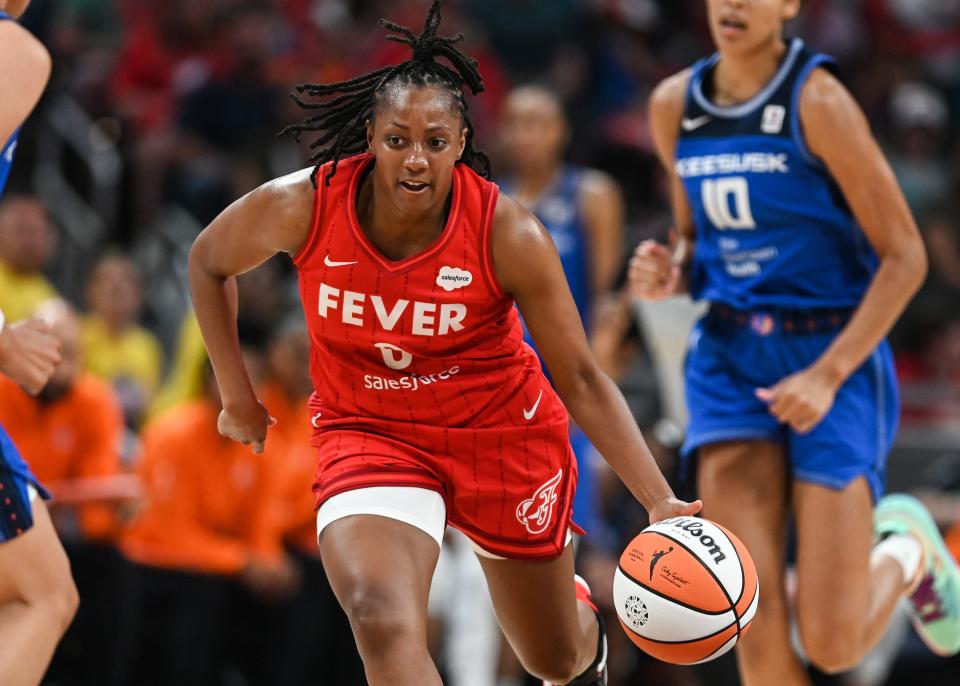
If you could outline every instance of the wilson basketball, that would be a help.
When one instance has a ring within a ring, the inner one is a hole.
[[[692,664],[709,661],[729,651],[749,628],[759,602],[759,586],[754,562],[741,541],[725,528],[708,520],[694,517],[677,517],[659,522],[643,530],[626,548],[621,557],[614,581],[614,599],[621,626],[636,645],[655,658],[675,664]]]

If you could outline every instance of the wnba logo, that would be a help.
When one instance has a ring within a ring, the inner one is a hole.
[[[560,482],[563,472],[561,468],[557,474],[537,489],[531,498],[520,503],[517,510],[517,518],[530,534],[536,535],[545,531],[549,526],[557,499],[556,489]]]
[[[385,343],[376,343],[375,345],[380,351],[383,357],[385,365],[389,368],[395,370],[403,370],[410,366],[413,358],[411,354],[395,346]]]

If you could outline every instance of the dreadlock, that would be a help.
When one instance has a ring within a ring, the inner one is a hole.
[[[475,96],[484,90],[484,83],[478,69],[478,62],[455,47],[464,38],[462,33],[450,38],[436,35],[441,19],[442,0],[434,0],[419,37],[406,27],[384,19],[379,21],[389,32],[387,40],[408,44],[412,50],[412,59],[344,82],[329,84],[300,84],[291,96],[303,109],[317,112],[300,123],[286,127],[279,135],[291,134],[299,142],[302,132],[321,132],[309,147],[317,152],[309,160],[315,164],[311,177],[312,184],[317,185],[317,174],[323,165],[332,160],[334,164],[324,180],[328,184],[336,172],[339,161],[344,157],[363,152],[367,149],[366,122],[373,118],[388,91],[397,86],[437,87],[451,93],[462,117],[467,133],[461,161],[488,180],[491,175],[490,161],[486,154],[474,148],[474,128],[466,114],[468,108],[463,89],[466,85]],[[308,102],[297,95],[304,93],[321,102]],[[451,66],[439,63],[438,57],[445,57]]]

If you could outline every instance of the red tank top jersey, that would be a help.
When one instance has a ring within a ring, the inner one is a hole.
[[[299,272],[300,291],[312,344],[311,371],[315,392],[310,402],[315,429],[365,429],[405,423],[415,436],[415,426],[482,429],[566,422],[566,411],[542,373],[536,354],[523,342],[522,329],[513,299],[500,288],[494,276],[491,252],[491,230],[499,188],[461,163],[454,168],[450,211],[443,232],[426,251],[399,261],[390,261],[375,248],[357,222],[356,200],[360,184],[375,159],[366,153],[341,161],[329,186],[322,182],[329,168],[319,170],[312,225],[307,240],[294,259]]]

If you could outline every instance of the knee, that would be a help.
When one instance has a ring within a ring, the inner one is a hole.
[[[821,671],[827,674],[836,674],[848,671],[856,667],[862,657],[862,651],[855,627],[828,620],[820,621],[800,621],[800,639],[808,660]]]
[[[577,671],[578,663],[578,655],[575,649],[567,650],[558,649],[549,653],[533,655],[518,656],[525,670],[539,680],[554,684],[566,684],[580,675]]]
[[[425,647],[425,618],[419,618],[416,609],[393,590],[359,585],[350,591],[343,605],[361,651],[366,654],[381,654],[391,647],[408,646],[420,636]]]

